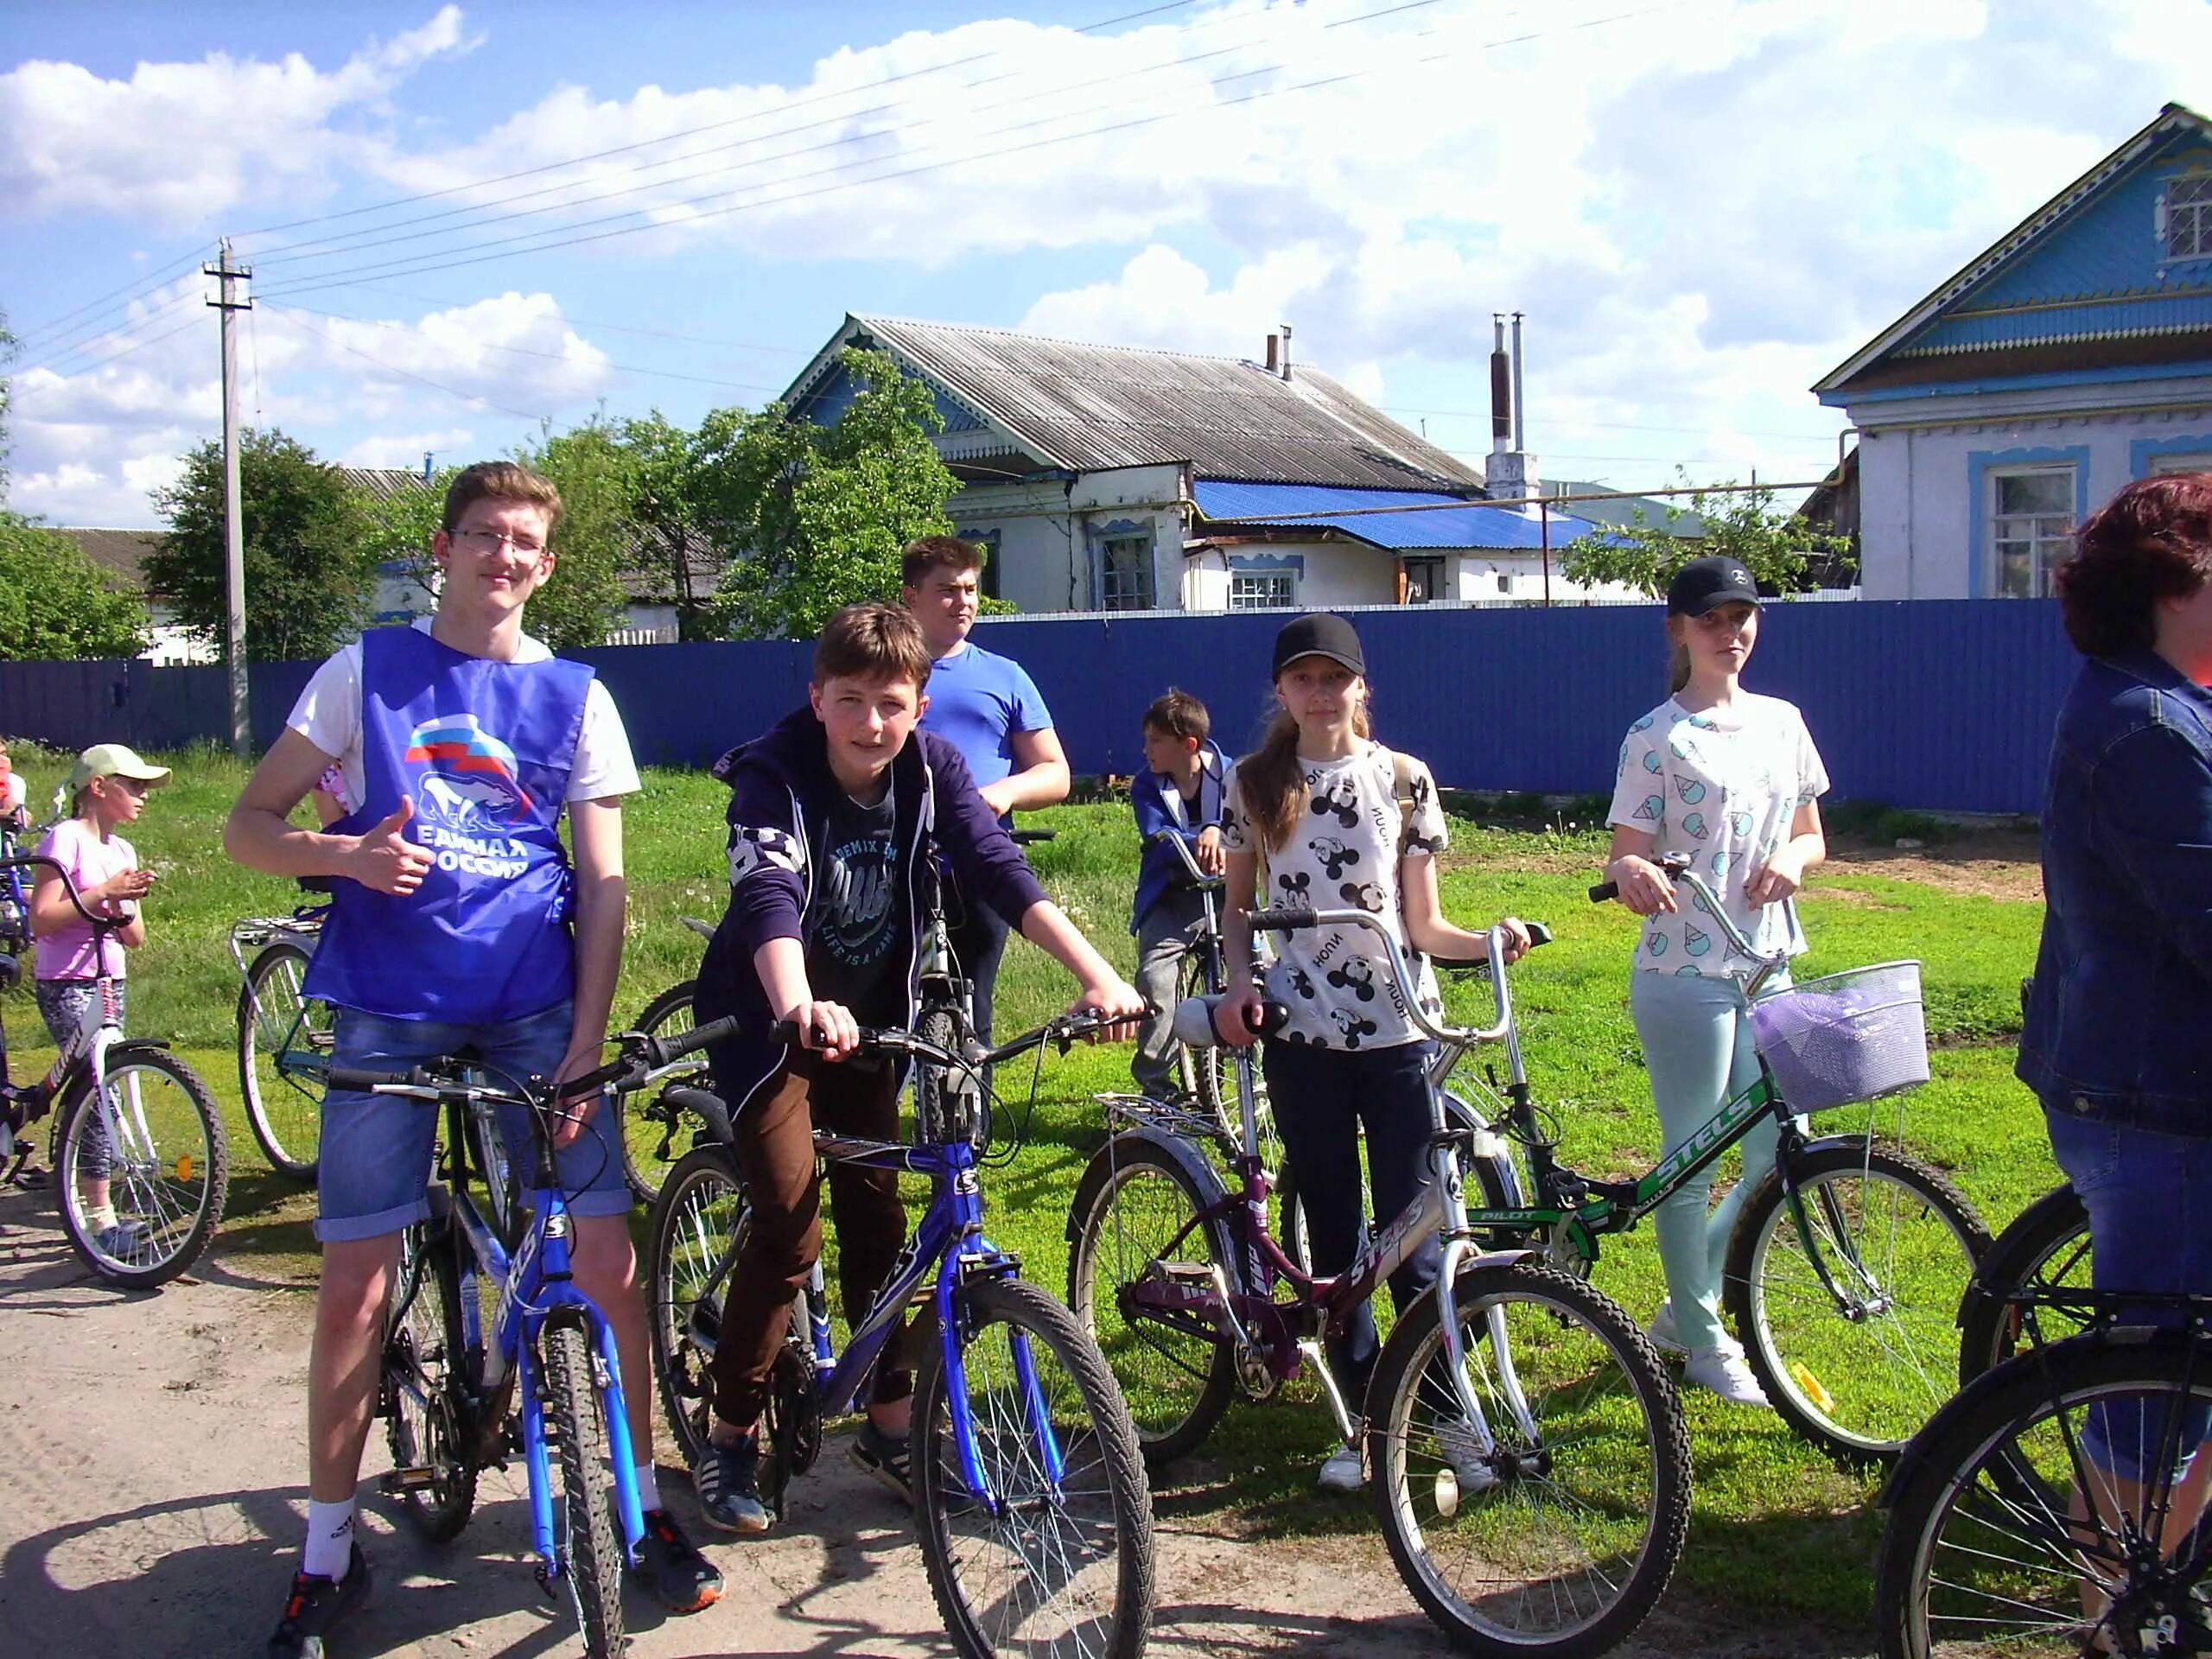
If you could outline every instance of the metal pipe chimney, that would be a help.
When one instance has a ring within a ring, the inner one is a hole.
[[[1525,407],[1522,378],[1522,314],[1517,311],[1512,314],[1511,339],[1511,404],[1513,415],[1511,448],[1515,452],[1526,453],[1524,423]]]
[[[1280,325],[1281,342],[1281,353],[1280,373],[1282,379],[1287,382],[1292,378],[1292,357],[1291,353],[1292,326],[1287,321]]]
[[[1491,358],[1491,393],[1492,407],[1492,454],[1504,454],[1511,442],[1513,401],[1510,366],[1507,356],[1503,314],[1494,313],[1494,347]]]
[[[1265,337],[1265,349],[1264,367],[1271,374],[1279,372],[1278,346],[1278,335],[1271,331]]]

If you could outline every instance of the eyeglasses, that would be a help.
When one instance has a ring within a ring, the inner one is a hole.
[[[518,554],[529,558],[536,558],[545,551],[544,544],[532,538],[512,533],[486,529],[462,529],[450,532],[450,539],[467,545],[478,553],[489,556],[506,547],[512,547]]]

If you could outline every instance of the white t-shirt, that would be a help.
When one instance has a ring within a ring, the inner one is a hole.
[[[362,752],[362,651],[357,639],[325,660],[300,695],[286,723],[323,753],[336,758],[346,786],[344,798],[350,806],[357,806],[367,798]],[[619,712],[603,684],[594,677],[588,690],[582,724],[564,801],[592,800],[637,792],[642,787]],[[513,661],[524,664],[550,660],[554,653],[539,640],[524,635]],[[417,618],[412,626],[424,633],[430,632],[430,618]]]
[[[121,873],[137,868],[135,849],[122,836],[111,833],[105,842],[82,818],[68,817],[57,821],[40,842],[35,852],[62,865],[79,893]],[[35,976],[40,980],[86,980],[98,976],[101,963],[94,952],[94,929],[72,911],[70,921],[61,929],[38,938]],[[101,944],[106,972],[117,980],[126,977],[126,951],[111,933]]]
[[[1751,905],[1745,896],[1746,880],[1790,839],[1796,811],[1827,791],[1830,783],[1798,709],[1785,700],[1738,692],[1731,709],[1692,714],[1672,698],[1633,722],[1623,744],[1609,823],[1653,836],[1656,857],[1681,856],[1719,895],[1726,914],[1761,952],[1801,954],[1807,946],[1792,904]],[[1636,969],[1681,975],[1745,973],[1758,966],[1732,949],[1717,929],[1699,923],[1702,902],[1684,893],[1680,911],[1647,918],[1634,959]]]
[[[1305,763],[1308,803],[1284,847],[1264,853],[1268,891],[1256,896],[1262,905],[1364,909],[1378,916],[1395,937],[1418,976],[1417,995],[1432,1017],[1440,1015],[1440,1001],[1427,963],[1407,947],[1401,919],[1400,857],[1432,855],[1447,844],[1447,830],[1431,774],[1422,763],[1408,759],[1408,783],[1415,809],[1401,845],[1402,815],[1395,796],[1392,751],[1369,742],[1358,754],[1340,760]],[[1344,1050],[1389,1047],[1424,1038],[1403,1007],[1382,941],[1363,927],[1306,929],[1274,936],[1275,960],[1267,972],[1266,995],[1290,1009],[1282,1039]],[[1259,852],[1260,838],[1242,798],[1236,766],[1225,779],[1222,828],[1224,848],[1232,852]]]

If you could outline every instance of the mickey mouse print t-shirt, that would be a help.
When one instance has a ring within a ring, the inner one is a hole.
[[[1308,798],[1285,847],[1264,850],[1244,804],[1235,767],[1224,784],[1222,832],[1227,851],[1262,854],[1264,904],[1363,909],[1379,916],[1404,945],[1398,875],[1400,855],[1432,855],[1447,844],[1447,831],[1432,777],[1422,763],[1407,759],[1408,785],[1414,805],[1409,825],[1394,795],[1394,758],[1389,748],[1368,743],[1360,753],[1341,760],[1304,763]],[[1268,972],[1265,994],[1290,1010],[1281,1040],[1349,1050],[1394,1046],[1424,1037],[1405,1011],[1382,941],[1363,927],[1304,930],[1274,936],[1275,959]],[[1408,950],[1423,1007],[1441,1014],[1433,976],[1421,957]]]
[[[1730,708],[1692,714],[1672,698],[1632,724],[1624,742],[1609,823],[1653,836],[1656,857],[1683,857],[1720,897],[1726,912],[1755,947],[1768,954],[1785,949],[1794,957],[1808,948],[1792,904],[1752,906],[1745,895],[1747,879],[1789,840],[1796,812],[1828,790],[1827,777],[1797,708],[1780,699],[1739,692]],[[1748,971],[1758,966],[1732,950],[1687,891],[1677,912],[1647,918],[1633,963],[1641,971],[1714,975]]]

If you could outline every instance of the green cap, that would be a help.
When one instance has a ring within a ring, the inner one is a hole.
[[[72,798],[94,779],[117,775],[157,787],[167,783],[172,776],[169,769],[149,765],[126,746],[111,743],[96,745],[81,752],[65,788]]]

